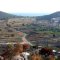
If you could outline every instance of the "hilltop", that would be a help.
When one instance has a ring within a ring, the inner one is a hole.
[[[36,20],[52,20],[50,19],[60,17],[60,11],[56,12],[55,12],[51,14],[42,16],[38,16],[37,15]]]
[[[11,14],[4,12],[0,11],[0,20],[5,20],[11,18],[13,18],[20,17],[12,14]]]
[[[40,16],[23,16],[19,15],[19,16],[12,14],[0,11],[0,20],[6,20],[12,18],[21,18],[19,17],[25,18],[23,17],[30,18],[28,17],[32,18],[33,17],[37,19],[35,20],[52,20],[50,19],[60,17],[60,11],[52,13],[52,14]]]

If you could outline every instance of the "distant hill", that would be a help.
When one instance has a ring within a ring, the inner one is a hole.
[[[37,19],[35,20],[52,20],[50,19],[60,17],[60,11],[47,15],[41,16],[35,16],[33,17]],[[4,12],[0,11],[0,20],[6,20],[10,18],[16,18],[25,17],[27,16],[16,16],[18,15],[11,14]]]
[[[36,20],[52,20],[50,19],[60,17],[60,11],[58,12],[56,12],[49,15],[39,16],[36,17]]]
[[[0,20],[5,20],[11,18],[13,18],[20,17],[12,14],[11,14],[0,11]]]

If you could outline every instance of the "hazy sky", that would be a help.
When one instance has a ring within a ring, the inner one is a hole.
[[[11,13],[9,12],[13,13],[11,12],[16,13],[18,12],[23,13],[31,13],[29,12],[34,13],[51,13],[56,11],[60,11],[60,0],[0,0],[0,11],[8,12]]]

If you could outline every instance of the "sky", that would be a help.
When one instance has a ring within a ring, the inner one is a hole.
[[[50,13],[58,11],[60,11],[60,0],[0,0],[0,11],[2,11],[10,13]]]

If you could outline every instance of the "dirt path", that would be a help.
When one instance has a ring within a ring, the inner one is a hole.
[[[22,43],[25,43],[32,45],[28,40],[27,42],[26,35],[28,34],[24,34],[22,38],[22,42],[23,41]]]

